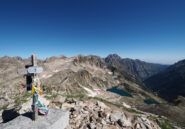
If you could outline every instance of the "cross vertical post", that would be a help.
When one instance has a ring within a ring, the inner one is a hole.
[[[33,109],[32,118],[33,120],[37,120],[38,118],[38,105],[36,103],[38,100],[38,95],[36,91],[34,91],[33,96],[32,111]],[[31,60],[32,58],[32,66],[37,66],[37,61],[36,56],[37,55],[33,54]],[[37,76],[37,75],[35,72],[33,75],[33,82]],[[34,88],[33,85],[32,88]]]

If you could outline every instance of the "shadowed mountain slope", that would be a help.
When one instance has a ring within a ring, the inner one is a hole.
[[[183,60],[176,63],[165,70],[151,77],[144,81],[145,85],[153,91],[156,92],[159,96],[169,100],[178,97],[179,95],[184,96],[185,96],[185,60]]]

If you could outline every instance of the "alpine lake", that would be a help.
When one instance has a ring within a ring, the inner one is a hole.
[[[117,88],[119,87],[115,86],[109,89],[107,89],[107,91],[115,93],[121,96],[132,97],[132,95],[124,90],[123,89],[119,89]],[[145,103],[150,105],[151,104],[159,104],[159,103],[153,100],[146,99],[148,100],[144,100]]]

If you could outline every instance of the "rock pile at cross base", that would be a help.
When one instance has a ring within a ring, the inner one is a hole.
[[[33,121],[28,117],[21,115],[16,118],[13,120],[9,122],[2,124],[0,124],[0,129],[63,129],[68,125],[69,119],[69,112],[67,111],[56,109],[50,109],[48,115],[46,116],[39,116],[39,117],[37,121]]]

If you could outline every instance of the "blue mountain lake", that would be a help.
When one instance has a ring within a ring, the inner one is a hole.
[[[151,100],[145,100],[144,102],[147,104],[160,104],[158,102]]]
[[[107,89],[107,91],[112,92],[118,94],[122,96],[132,97],[132,95],[127,92],[123,90],[117,89],[117,86],[113,87],[109,89]]]
[[[122,96],[132,97],[132,95],[127,92],[123,90],[118,89],[118,87],[116,86],[114,87],[113,87],[109,89],[107,89],[107,91],[112,92],[118,94]],[[153,100],[151,100],[147,99],[149,100],[145,100],[143,101],[147,104],[159,104],[159,103]]]

